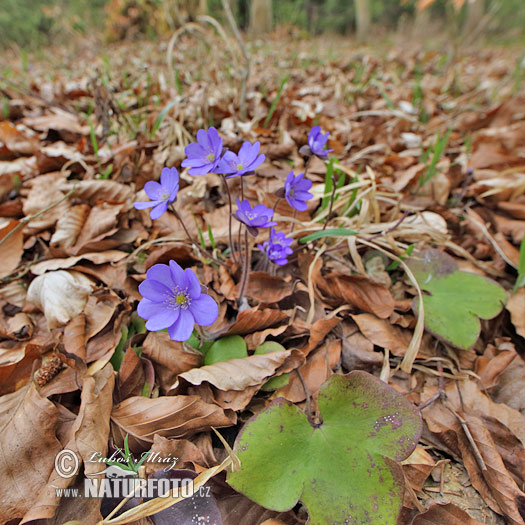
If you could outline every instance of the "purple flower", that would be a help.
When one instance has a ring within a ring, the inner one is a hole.
[[[138,315],[147,321],[145,326],[148,330],[153,331],[167,329],[171,340],[183,342],[189,339],[193,331],[194,325],[208,326],[214,323],[218,316],[218,306],[214,299],[201,291],[201,286],[193,270],[189,269],[183,270],[175,261],[170,261],[169,265],[157,264],[151,267],[147,272],[147,279],[139,285],[139,291],[143,297],[138,306],[137,311]]]
[[[265,161],[265,154],[258,155],[260,147],[259,141],[252,145],[249,141],[244,142],[239,151],[238,155],[230,151],[226,152],[220,161],[216,173],[223,174],[232,174],[225,178],[241,176],[247,173],[252,172],[261,164]]]
[[[265,252],[268,258],[277,265],[283,265],[287,264],[287,256],[293,253],[293,250],[288,246],[294,241],[291,239],[286,237],[284,233],[277,233],[273,227],[270,232],[270,239],[262,244],[259,244],[258,247],[261,251]]]
[[[276,222],[271,221],[273,214],[273,210],[262,204],[257,205],[252,208],[248,200],[243,200],[242,202],[237,198],[237,204],[238,208],[235,214],[234,213],[235,218],[247,226],[251,234],[255,236],[258,228],[264,228],[277,225]]]
[[[327,132],[323,135],[320,126],[314,126],[311,130],[308,136],[308,144],[312,153],[320,157],[325,157],[328,153],[333,151],[333,149],[327,150],[326,145],[328,140],[329,132]]]
[[[214,127],[210,127],[208,132],[201,128],[197,133],[197,142],[189,144],[185,149],[186,159],[182,162],[181,166],[192,168],[187,172],[191,175],[205,175],[210,172],[213,172],[219,163],[222,150],[223,141],[219,136],[217,131]]]
[[[150,212],[150,216],[152,220],[158,219],[161,215],[165,213],[168,208],[169,204],[175,200],[179,189],[179,175],[177,169],[173,168],[163,168],[161,174],[160,183],[153,181],[149,181],[145,184],[144,189],[147,195],[152,200],[149,202],[134,202],[134,208],[141,210],[149,208],[153,208]]]
[[[312,186],[312,182],[308,179],[304,178],[304,173],[295,176],[292,170],[286,178],[284,189],[286,199],[291,207],[299,211],[305,211],[307,207],[306,201],[312,198],[314,196],[308,191]]]

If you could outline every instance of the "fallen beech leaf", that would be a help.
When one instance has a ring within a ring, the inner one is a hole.
[[[281,310],[268,308],[260,310],[256,307],[248,310],[244,310],[239,313],[235,322],[229,329],[225,335],[244,335],[253,333],[271,327],[273,327],[288,317],[287,313]]]
[[[46,484],[49,475],[53,468],[55,457],[62,448],[55,434],[58,417],[58,410],[52,402],[40,396],[33,383],[25,389],[23,394],[16,392],[5,397],[19,400],[18,404],[9,406],[3,403],[0,407],[9,409],[5,426],[0,433],[0,441],[2,445],[2,454],[0,454],[0,476],[3,480],[0,486],[0,522],[5,523],[15,518],[21,518],[33,507],[35,497]],[[1,416],[5,420],[6,414]]]
[[[54,233],[50,241],[50,246],[59,246],[63,248],[68,248],[74,245],[89,212],[89,206],[85,204],[72,206],[63,216],[59,218],[56,224]]]
[[[254,355],[239,359],[234,359],[195,369],[180,374],[179,378],[197,386],[205,381],[223,391],[234,390],[240,391],[248,387],[263,384],[268,377],[291,371],[301,364],[304,358],[300,351],[295,349],[290,351],[280,351],[262,355]]]
[[[359,315],[352,315],[352,319],[354,320],[365,337],[374,344],[382,348],[390,350],[395,356],[403,356],[408,348],[412,337],[410,332],[392,324],[387,320],[380,319],[371,314],[361,314]]]
[[[515,328],[517,333],[525,340],[525,287],[520,287],[515,293],[511,295],[507,303],[506,308],[511,314],[511,321]]]
[[[497,406],[507,406],[520,412],[525,417],[525,362],[521,356],[516,356],[515,358],[501,375],[497,384],[492,393],[492,397],[496,403],[502,403]],[[522,439],[525,448],[525,432]]]
[[[160,469],[164,469],[172,466],[168,463],[160,461],[165,458],[177,458],[176,465],[177,469],[182,469],[192,467],[197,464],[208,469],[209,465],[204,455],[201,451],[195,444],[188,440],[182,439],[169,439],[155,434],[152,446],[150,450],[150,456],[152,460],[145,463],[147,474],[151,474]]]
[[[469,514],[455,505],[449,503],[447,504],[432,504],[427,511],[417,516],[412,523],[412,525],[482,525],[482,523],[467,515]]]
[[[88,296],[94,288],[93,281],[79,272],[60,270],[53,272],[49,272],[35,278],[31,283],[28,289],[27,300],[32,303],[44,312],[49,329],[64,325],[81,312],[86,304]]]
[[[126,399],[119,406],[114,407],[111,418],[125,432],[147,442],[152,442],[155,434],[166,437],[184,438],[199,432],[207,431],[212,427],[225,427],[234,425],[236,421],[236,414],[231,410],[224,410],[217,406],[206,403],[198,396],[179,396],[164,396],[152,399],[137,396]]]
[[[326,300],[335,306],[340,306],[342,301],[362,311],[372,313],[381,318],[388,318],[392,313],[394,309],[394,300],[388,289],[383,285],[375,282],[365,276],[359,275],[348,275],[332,273],[323,278],[319,272],[314,279],[315,284]]]
[[[41,275],[50,270],[66,269],[71,267],[81,260],[85,259],[96,264],[110,263],[119,261],[129,255],[125,252],[116,250],[108,250],[101,253],[97,252],[91,253],[87,253],[80,255],[66,258],[56,259],[50,259],[36,264],[31,267],[31,272],[36,275]]]
[[[276,303],[292,294],[293,287],[293,283],[285,280],[282,277],[274,276],[264,272],[252,272],[250,275],[250,279],[246,293],[247,296],[261,302],[270,303]],[[238,285],[235,290],[238,290]]]
[[[39,149],[39,142],[35,136],[30,136],[30,133],[34,133],[27,129],[27,128],[23,131],[7,120],[5,120],[0,122],[0,157],[8,157],[22,155],[32,155]]]
[[[0,248],[2,255],[2,263],[0,269],[0,277],[4,277],[14,271],[17,267],[23,255],[23,227],[19,227],[15,233],[10,233],[21,224],[19,220],[12,220],[5,226],[0,229]],[[9,234],[11,236],[3,242],[3,241]]]

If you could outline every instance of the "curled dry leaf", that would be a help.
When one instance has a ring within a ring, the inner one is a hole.
[[[520,287],[509,299],[507,303],[506,308],[511,314],[511,320],[515,328],[517,333],[525,340],[525,287]]]
[[[47,271],[65,269],[72,267],[82,260],[87,260],[96,264],[100,264],[117,262],[129,255],[125,252],[117,250],[106,250],[108,251],[100,252],[87,253],[80,255],[66,258],[54,259],[50,259],[36,264],[31,267],[31,272],[36,275],[41,275]]]
[[[0,229],[0,250],[2,254],[2,263],[0,269],[0,277],[4,277],[8,275],[16,269],[23,255],[23,227],[20,227],[20,220],[12,220],[5,226]],[[18,228],[14,233],[10,233],[16,228]],[[11,236],[6,239],[7,235]]]
[[[244,310],[239,313],[235,322],[229,329],[225,335],[242,335],[254,333],[276,325],[288,318],[287,313],[280,310],[267,308],[261,310],[257,307],[248,310]]]
[[[7,120],[3,120],[0,124],[0,157],[9,157],[21,155],[32,155],[39,149],[39,141],[33,136],[31,136],[31,131],[26,128],[25,130],[20,129]]]
[[[164,396],[152,399],[139,396],[132,397],[125,400],[118,406],[114,408],[111,417],[114,422],[125,432],[147,442],[152,442],[155,434],[165,437],[181,438],[190,436],[196,433],[209,430],[213,427],[217,428],[235,425],[237,419],[234,410],[224,410],[217,406],[205,402],[198,396],[180,396]]]
[[[58,219],[55,229],[55,231],[50,241],[50,246],[59,246],[63,248],[69,248],[74,245],[89,212],[89,206],[85,204],[79,204],[81,205],[72,206],[63,216]]]
[[[263,272],[252,272],[250,275],[250,279],[246,295],[258,301],[268,303],[276,303],[289,296],[293,290],[293,283],[289,280]]]
[[[1,408],[9,411],[0,415],[5,423],[0,433],[0,441],[2,445],[2,453],[0,457],[0,476],[2,480],[0,487],[0,522],[5,523],[15,518],[24,517],[34,504],[34,497],[45,487],[49,475],[52,470],[55,456],[62,448],[54,433],[58,418],[58,410],[52,402],[40,396],[33,383],[21,392],[17,392],[6,396],[8,403],[2,403]],[[16,399],[17,403],[9,403],[9,399]]]
[[[28,289],[27,300],[32,303],[44,312],[48,327],[52,329],[66,324],[74,317],[83,311],[89,295],[94,287],[93,281],[79,272],[60,270],[59,271],[49,272],[35,278],[31,283]]]
[[[203,382],[207,382],[219,389],[224,391],[233,390],[241,391],[248,387],[262,384],[268,378],[274,375],[280,375],[296,368],[304,361],[304,355],[298,350],[294,349],[290,351],[279,351],[261,355],[254,355],[239,359],[234,359],[194,369],[179,375],[180,378],[194,385],[199,385]]]
[[[338,273],[331,273],[324,277],[318,272],[314,277],[314,281],[317,288],[327,302],[339,307],[342,301],[362,311],[372,313],[378,317],[384,319],[389,317],[392,313],[394,309],[394,300],[389,290],[383,285],[375,282],[367,277],[360,275],[346,275]]]
[[[482,525],[482,523],[469,516],[469,514],[455,505],[449,503],[444,505],[440,504],[432,504],[427,511],[417,516],[412,523],[412,525]]]

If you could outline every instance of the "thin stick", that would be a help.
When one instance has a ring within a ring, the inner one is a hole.
[[[303,376],[299,369],[294,369],[298,376],[302,385],[305,394],[306,400],[306,412],[307,418],[311,425],[315,425],[314,416],[312,412],[311,403],[310,393]]]
[[[221,175],[228,197],[229,207],[229,241],[230,251],[233,261],[237,263],[237,258],[234,249],[232,235],[232,215],[233,211],[231,194],[226,179],[225,175]],[[240,251],[240,244],[239,246],[239,253]]]
[[[31,216],[23,218],[7,235],[0,240],[0,246],[4,243],[13,235],[26,224],[35,219],[59,205],[76,191],[76,186],[75,186],[59,200],[43,209]]]
[[[250,74],[250,63],[249,58],[234,17],[230,7],[229,0],[222,0],[222,4],[236,40],[241,50],[245,63],[242,79],[240,99],[240,116],[243,121],[246,121],[247,117],[246,100],[247,82]]]

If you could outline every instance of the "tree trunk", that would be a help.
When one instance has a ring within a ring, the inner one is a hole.
[[[272,0],[252,0],[250,7],[250,34],[255,35],[270,32],[272,31],[273,25]]]
[[[356,21],[357,39],[361,42],[366,40],[369,32],[371,20],[369,0],[355,0]]]

